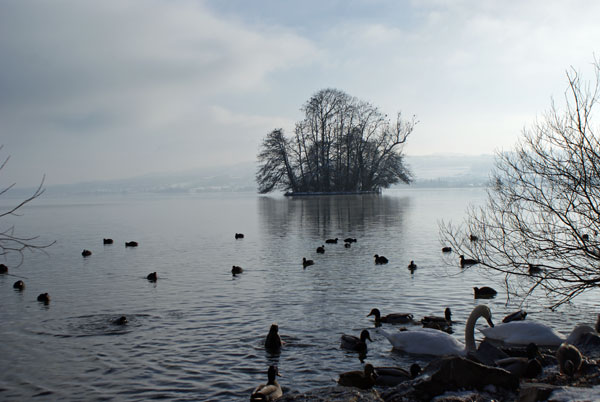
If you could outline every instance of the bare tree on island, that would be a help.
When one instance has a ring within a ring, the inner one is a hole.
[[[402,148],[417,122],[414,117],[409,121],[402,120],[400,112],[393,123],[375,107],[336,89],[325,89],[316,93],[303,107],[304,119],[296,124],[294,136],[286,139],[282,129],[275,129],[264,138],[258,157],[259,167],[256,176],[259,192],[264,194],[277,189],[293,193],[378,191],[398,182],[410,183],[412,179],[410,172],[404,163]]]
[[[2,223],[10,216],[18,216],[22,208],[29,203],[43,194],[45,190],[43,189],[44,179],[43,177],[39,185],[30,196],[9,207],[0,209],[0,255],[5,261],[11,256],[16,254],[18,262],[14,265],[19,266],[23,263],[25,251],[31,251],[42,250],[52,245],[55,242],[47,243],[42,243],[38,242],[38,236],[28,237],[19,236],[15,234],[15,227],[11,224],[6,225]],[[12,184],[0,189],[0,196],[5,196],[17,183]],[[4,169],[10,158],[8,155],[0,164],[0,172]],[[1,151],[4,145],[0,145]]]
[[[544,290],[551,298],[551,307],[556,308],[588,290],[598,289],[600,285],[600,143],[593,118],[597,106],[600,84],[600,66],[597,60],[594,64],[595,82],[583,82],[573,68],[567,72],[569,86],[565,94],[565,108],[559,109],[553,102],[550,110],[531,128],[524,131],[523,137],[513,152],[499,154],[485,205],[479,208],[471,207],[464,225],[456,227],[449,223],[441,223],[441,238],[461,254],[476,259],[486,268],[503,274],[508,291],[528,297],[538,288]],[[524,280],[511,281],[517,277]]]

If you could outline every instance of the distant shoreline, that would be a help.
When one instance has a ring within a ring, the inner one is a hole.
[[[381,194],[381,190],[374,190],[370,191],[344,191],[322,192],[287,192],[283,195],[287,197],[302,196],[312,196],[335,195],[358,195],[377,194]]]

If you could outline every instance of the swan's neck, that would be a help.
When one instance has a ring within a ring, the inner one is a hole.
[[[465,351],[468,352],[472,351],[476,351],[475,334],[474,335],[476,322],[480,317],[484,316],[484,309],[480,308],[475,308],[470,315],[466,323],[465,330]]]

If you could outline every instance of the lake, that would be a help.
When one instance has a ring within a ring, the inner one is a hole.
[[[22,267],[13,268],[9,259],[9,275],[0,275],[0,400],[147,400],[151,399],[220,401],[248,399],[253,387],[266,381],[267,366],[277,363],[283,376],[280,380],[286,394],[334,384],[340,372],[362,369],[358,354],[340,349],[340,336],[370,329],[372,339],[365,362],[407,367],[415,361],[425,365],[428,360],[394,352],[386,339],[375,331],[369,311],[376,306],[384,314],[409,311],[417,318],[430,314],[443,315],[444,307],[452,307],[455,337],[464,340],[464,322],[474,306],[483,303],[491,307],[495,321],[522,307],[529,312],[528,318],[545,322],[566,335],[579,322],[594,324],[598,308],[596,297],[586,297],[553,313],[543,307],[543,298],[530,299],[522,306],[514,298],[508,302],[500,283],[476,268],[461,271],[456,254],[442,254],[437,225],[441,219],[460,222],[468,205],[483,202],[485,190],[476,189],[405,189],[385,191],[383,195],[289,198],[248,193],[159,195],[116,195],[62,199],[42,196],[22,210],[22,215],[2,222],[15,224],[17,236],[39,235],[40,243],[56,241],[45,253],[27,253]],[[267,353],[262,345],[271,324],[277,322],[285,344],[279,356]],[[474,300],[472,287],[493,286],[500,292],[494,300]],[[48,292],[52,300],[47,306],[36,301],[38,293]],[[391,261],[386,265],[374,265],[374,254],[384,255]],[[27,283],[24,292],[18,292],[11,286],[20,277]],[[315,249],[336,236],[339,244],[326,244],[323,256]],[[123,314],[130,322],[122,327],[112,323]],[[302,257],[315,260],[315,265],[303,269]],[[234,278],[231,266],[240,265],[245,271]],[[350,248],[344,248],[342,238],[357,238]],[[157,283],[146,281],[147,274],[157,271]],[[125,241],[139,241],[139,248],[125,248]],[[406,267],[412,259],[419,266],[413,274]],[[113,245],[102,245],[105,237],[115,239]],[[92,256],[82,258],[82,249],[92,250]],[[245,239],[233,239],[236,232],[245,233]]]

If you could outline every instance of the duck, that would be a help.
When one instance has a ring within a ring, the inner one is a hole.
[[[130,241],[125,243],[125,247],[138,247],[138,242],[134,241]]]
[[[256,387],[252,393],[250,399],[251,402],[266,401],[272,401],[280,398],[283,394],[282,388],[276,380],[276,376],[281,376],[276,365],[270,365],[268,371],[268,380],[266,384],[262,384]]]
[[[376,323],[405,324],[413,321],[413,315],[409,313],[395,313],[389,314],[385,316],[381,316],[380,310],[374,307],[366,317],[374,316],[375,322]]]
[[[367,346],[366,341],[367,339],[372,342],[369,331],[365,329],[361,331],[360,338],[352,335],[348,335],[344,334],[341,337],[341,348],[361,352],[367,352]]]
[[[386,264],[390,261],[384,256],[380,256],[377,254],[374,255],[375,260],[375,264]]]
[[[561,335],[551,328],[544,324],[528,320],[523,321],[515,321],[499,324],[492,328],[481,328],[479,330],[486,338],[514,345],[526,345],[533,342],[537,345],[550,346],[558,346],[564,342],[571,344],[577,343],[578,339],[586,333],[595,333],[594,329],[586,325],[580,325],[575,327],[567,338]]]
[[[103,244],[106,245],[112,244],[114,243],[113,239],[109,238],[103,238]]]
[[[311,260],[307,260],[304,256],[303,258],[303,267],[306,268],[308,266],[314,265],[314,261],[310,259]]]
[[[122,316],[112,322],[114,323],[113,324],[122,326],[128,323],[128,320],[126,316]]]
[[[267,350],[273,351],[277,351],[282,347],[283,343],[278,333],[278,324],[273,323],[270,328],[269,332],[265,340],[265,344],[264,345]]]
[[[460,264],[461,268],[468,266],[479,264],[479,261],[474,259],[467,259],[463,256],[465,255],[460,255],[459,260],[460,258]]]
[[[474,298],[492,298],[496,296],[498,292],[494,289],[490,287],[485,286],[480,288],[476,287],[473,287],[474,291]]]
[[[346,243],[350,243],[357,242],[357,239],[355,238],[348,238],[344,239],[345,244]]]
[[[50,297],[48,293],[41,293],[43,294],[39,294],[37,298],[37,301],[42,302],[46,304],[48,304],[50,301]]]
[[[444,312],[444,317],[430,315],[432,316],[426,316],[421,319],[421,323],[423,324],[431,322],[447,323],[451,325],[452,323],[451,317],[452,315],[451,308],[447,307]]]
[[[562,343],[557,350],[556,355],[558,361],[561,374],[565,374],[571,377],[582,367],[583,358],[578,348],[573,345],[566,343]]]
[[[233,276],[243,273],[243,269],[242,267],[233,265],[231,271]]]
[[[325,250],[324,245],[320,245],[322,246],[317,247],[316,252],[320,254],[324,254],[325,252]]]
[[[336,239],[328,239],[324,242],[326,243],[331,244],[337,244],[338,240],[338,238],[334,238]]]
[[[421,373],[421,367],[417,363],[413,363],[410,367],[409,371],[399,367],[375,367],[375,385],[380,386],[395,386],[399,384],[415,378]]]
[[[433,321],[429,322],[425,322],[421,324],[423,328],[428,328],[437,330],[445,332],[449,334],[451,334],[454,332],[451,325],[447,322],[444,322]]]
[[[442,251],[443,253],[447,253],[452,252],[452,248],[448,246],[444,246],[446,247],[442,247]]]
[[[502,323],[505,323],[513,321],[521,321],[525,319],[527,315],[527,312],[523,310],[520,310],[509,314],[503,318]]]
[[[488,306],[482,305],[478,305],[472,311],[466,323],[465,330],[465,343],[463,344],[454,337],[448,333],[428,328],[423,328],[412,330],[389,333],[382,328],[378,329],[392,345],[396,349],[412,354],[436,356],[451,355],[465,356],[469,352],[475,352],[476,348],[474,330],[476,321],[481,317],[484,317],[490,326],[493,327],[492,314]]]
[[[413,272],[417,269],[417,265],[415,264],[413,260],[411,260],[408,266],[408,269],[412,272]]]
[[[347,248],[351,248],[351,243],[344,243],[344,247]]]
[[[235,239],[243,239],[245,237],[243,233],[235,233]]]
[[[475,242],[479,240],[479,237],[475,235],[471,234],[469,235],[469,239],[471,242]]]
[[[536,265],[529,263],[528,266],[528,271],[529,275],[534,275],[542,272],[542,268],[538,265]]]
[[[504,369],[508,371],[519,378],[534,378],[541,374],[543,370],[541,364],[537,358],[540,356],[539,349],[535,343],[528,343],[526,350],[526,357],[513,357],[503,358],[495,361],[495,365],[500,368]]]
[[[0,274],[4,274],[8,273],[8,268],[5,264],[1,264],[0,262]]]
[[[364,371],[352,371],[343,373],[339,375],[338,384],[344,386],[349,386],[358,388],[363,389],[370,389],[375,385],[376,381],[376,376],[374,366],[368,363],[364,367]]]
[[[157,272],[154,272],[147,275],[147,280],[151,282],[156,282],[157,280]]]
[[[92,252],[90,250],[84,249],[81,254],[82,254],[83,257],[87,257],[92,255]]]
[[[22,280],[18,280],[13,284],[13,288],[18,290],[20,291],[24,290],[25,286],[25,284]]]

